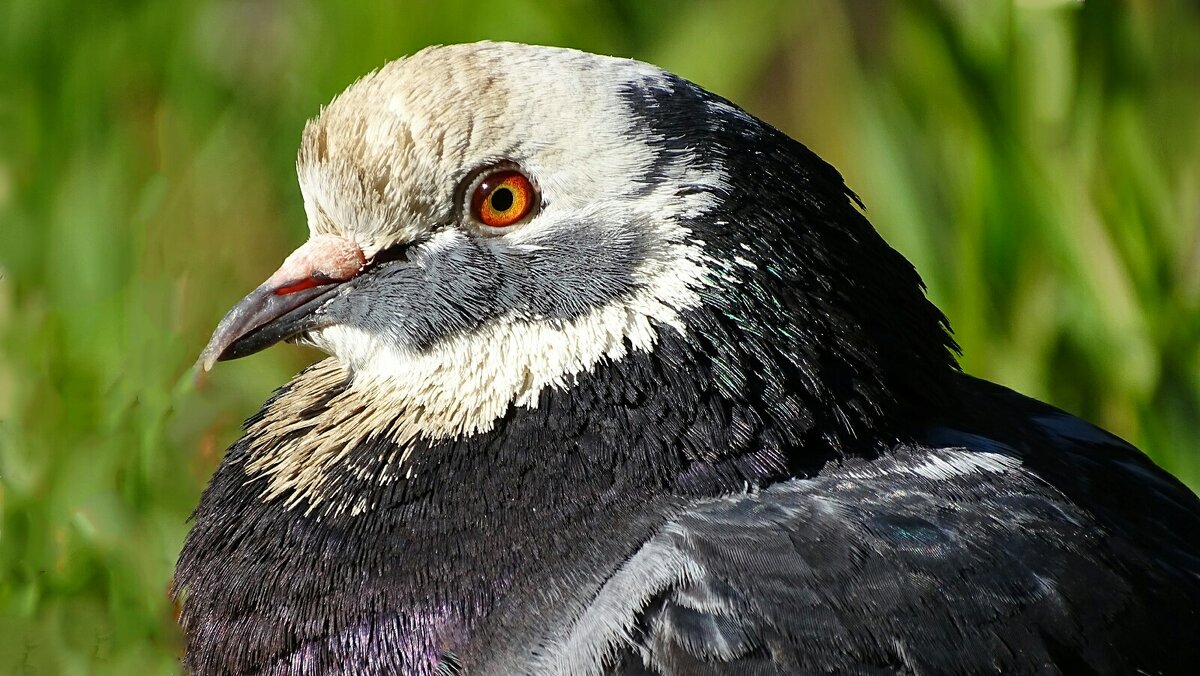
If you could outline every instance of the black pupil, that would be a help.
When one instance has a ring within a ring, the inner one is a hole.
[[[490,198],[490,202],[492,209],[498,212],[503,212],[508,210],[514,205],[514,195],[511,189],[505,187],[501,187],[494,191]]]

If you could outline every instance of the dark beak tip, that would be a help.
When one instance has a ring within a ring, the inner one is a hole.
[[[200,354],[194,366],[197,370],[197,374],[206,374],[211,371],[215,363],[221,360],[221,356],[218,351],[215,341],[211,341]]]
[[[272,294],[271,289],[264,284],[255,289],[236,304],[222,317],[209,341],[197,359],[196,366],[201,374],[209,372],[215,363],[220,360],[229,347],[271,318],[268,306]]]
[[[336,291],[338,284],[320,284],[283,294],[276,293],[276,287],[265,284],[257,288],[236,304],[222,319],[195,364],[198,378],[203,378],[212,369],[216,362],[237,359],[257,352],[314,326],[312,315],[323,302],[323,298]]]

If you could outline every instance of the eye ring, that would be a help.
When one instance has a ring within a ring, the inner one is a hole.
[[[540,196],[533,183],[521,170],[509,166],[490,169],[485,172],[474,182],[469,205],[469,215],[471,219],[489,229],[499,229],[511,226],[524,220],[540,206]]]

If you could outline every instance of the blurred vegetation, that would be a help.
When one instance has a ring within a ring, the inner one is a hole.
[[[1200,10],[1186,2],[817,2],[723,0],[689,3],[604,2],[388,3],[4,0],[0,13],[0,673],[172,673],[181,647],[166,590],[190,510],[240,421],[314,354],[286,346],[220,368],[204,392],[192,388],[188,369],[223,310],[272,271],[306,233],[292,166],[302,124],[326,101],[362,73],[428,44],[491,38],[564,45],[651,60],[726,96],[804,141],[842,170],[887,238],[914,261],[957,330],[967,370],[1078,412],[1128,438],[1195,487],[1200,479]]]

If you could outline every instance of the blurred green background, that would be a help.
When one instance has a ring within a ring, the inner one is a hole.
[[[0,5],[0,673],[173,673],[181,647],[166,589],[192,506],[243,417],[315,354],[287,346],[220,367],[204,392],[193,389],[188,369],[225,308],[267,276],[306,233],[292,162],[303,123],[358,75],[427,44],[492,38],[564,45],[649,60],[719,92],[800,139],[840,168],[890,242],[913,260],[957,331],[966,369],[1091,418],[1133,441],[1195,488],[1200,480],[1200,9],[1186,2],[776,2],[737,0],[683,3],[615,2],[399,2],[395,3],[4,0]]]

